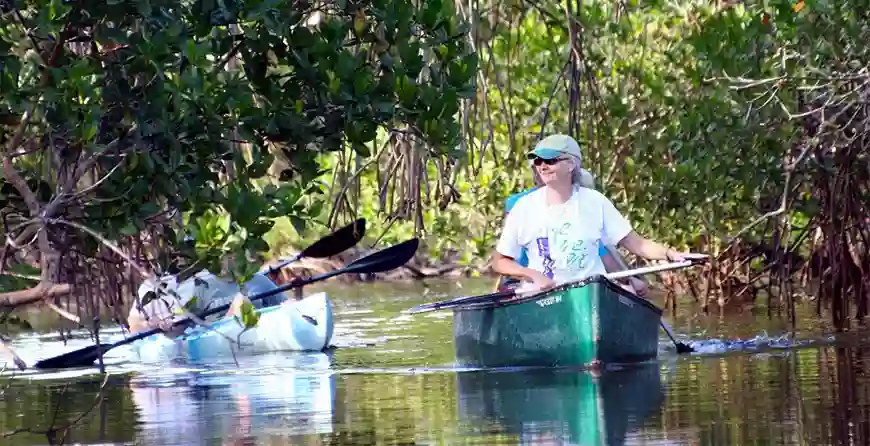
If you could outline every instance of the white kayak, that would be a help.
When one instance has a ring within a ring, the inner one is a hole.
[[[321,351],[328,347],[334,331],[334,323],[330,299],[325,292],[319,292],[299,300],[287,299],[282,303],[255,310],[261,315],[255,328],[244,331],[241,323],[232,317],[219,319],[206,325],[187,329],[184,334],[173,340],[161,334],[156,334],[133,343],[130,347],[142,362],[160,362],[172,359],[183,359],[194,362],[205,361],[221,358],[232,360],[233,355],[244,355],[283,351]]]

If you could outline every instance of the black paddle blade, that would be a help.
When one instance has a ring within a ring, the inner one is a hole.
[[[377,273],[392,270],[401,266],[408,262],[414,256],[419,245],[419,240],[415,237],[404,242],[397,244],[356,260],[348,265],[341,269],[342,273]]]
[[[695,351],[694,348],[684,343],[680,342],[676,342],[675,344],[677,353],[680,354],[691,353]]]
[[[322,238],[305,249],[300,253],[300,257],[319,258],[329,257],[340,253],[354,246],[364,237],[366,229],[366,221],[363,217],[348,225]]]
[[[252,301],[267,297],[293,289],[309,285],[338,275],[350,273],[374,273],[388,271],[403,265],[413,257],[420,243],[417,237],[363,257],[339,269],[324,273],[310,278],[298,279],[265,292],[247,297]],[[225,304],[199,316],[203,317],[214,312],[225,311],[229,308],[229,304]]]
[[[34,368],[41,369],[50,369],[69,368],[90,366],[97,360],[101,353],[103,354],[114,345],[111,344],[96,344],[58,356],[39,361],[34,364]]]

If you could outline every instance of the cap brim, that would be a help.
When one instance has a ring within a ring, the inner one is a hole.
[[[558,150],[545,148],[538,148],[528,153],[527,158],[531,159],[537,157],[545,159],[554,159],[564,154],[563,152]]]

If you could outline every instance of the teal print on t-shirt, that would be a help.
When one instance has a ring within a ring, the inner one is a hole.
[[[583,240],[576,240],[573,244],[567,254],[566,259],[566,265],[568,269],[580,270],[583,269],[585,261],[588,255],[584,245],[585,245]]]
[[[565,268],[569,270],[578,270],[583,269],[584,264],[588,254],[585,244],[583,240],[570,240],[568,234],[572,233],[572,226],[571,222],[565,222],[553,229],[553,244],[555,249],[562,253],[565,259]]]

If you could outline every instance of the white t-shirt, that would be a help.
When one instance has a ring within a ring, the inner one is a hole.
[[[520,257],[522,249],[526,249],[530,268],[543,273],[558,283],[586,278],[593,275],[607,273],[598,252],[600,243],[616,246],[632,229],[630,224],[604,195],[595,190],[575,186],[571,199],[562,204],[548,205],[546,199],[547,187],[542,187],[519,199],[506,218],[501,236],[495,249],[503,255],[516,259]]]

